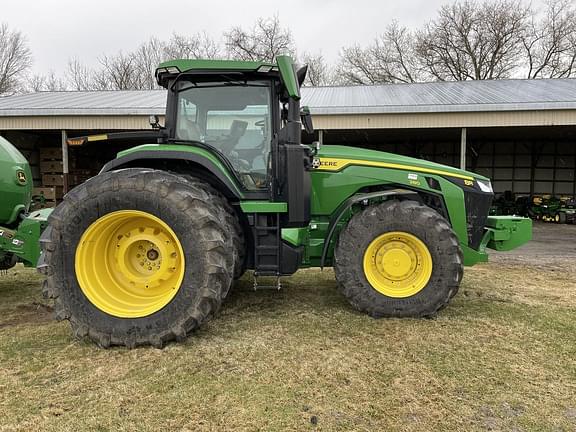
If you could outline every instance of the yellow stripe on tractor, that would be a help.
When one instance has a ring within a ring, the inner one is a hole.
[[[108,135],[106,134],[103,134],[99,135],[95,135],[87,136],[87,140],[88,142],[99,141],[107,140],[108,139]]]
[[[375,161],[349,159],[331,158],[319,158],[320,164],[317,170],[326,171],[339,171],[351,165],[359,166],[376,167],[413,171],[444,176],[448,176],[472,181],[473,177],[446,171],[427,168],[408,165]]]

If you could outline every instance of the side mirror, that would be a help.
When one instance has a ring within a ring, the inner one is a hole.
[[[307,73],[308,69],[308,65],[301,65],[303,66],[298,66],[296,70],[296,74],[299,86],[302,86],[305,80]]]
[[[310,144],[310,152],[311,156],[315,156],[319,153],[321,145],[319,141],[315,141]]]
[[[301,122],[304,127],[305,131],[309,134],[313,134],[314,130],[312,119],[309,108],[305,106],[301,108],[300,113]]]
[[[156,115],[150,115],[149,118],[149,122],[150,126],[154,129],[160,129],[161,127],[159,123],[159,117]]]

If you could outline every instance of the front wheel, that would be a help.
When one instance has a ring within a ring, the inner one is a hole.
[[[340,235],[335,252],[335,274],[343,293],[354,307],[374,317],[418,317],[431,316],[444,307],[457,291],[463,275],[463,258],[457,237],[446,220],[431,208],[413,201],[398,201],[394,200],[369,207],[353,216]]]
[[[87,336],[101,346],[120,345],[131,347],[142,345],[162,346],[170,340],[181,339],[208,319],[217,311],[231,284],[234,265],[230,228],[220,217],[221,212],[210,192],[180,176],[161,171],[142,169],[127,169],[98,175],[71,191],[49,217],[49,225],[41,239],[43,253],[39,265],[40,272],[46,273],[45,294],[54,299],[56,318],[69,320],[75,335],[79,337]]]

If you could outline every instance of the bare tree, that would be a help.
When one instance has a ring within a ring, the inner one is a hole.
[[[29,69],[32,63],[32,55],[25,38],[19,31],[11,31],[6,23],[0,24],[0,95],[7,94],[13,94],[21,89],[25,72]]]
[[[222,57],[222,50],[218,43],[211,38],[206,32],[190,36],[186,36],[174,33],[164,47],[163,53],[165,59],[217,59]]]
[[[570,77],[576,74],[576,12],[573,1],[567,0],[548,0],[546,4],[547,8],[541,19],[533,18],[523,38],[523,45],[526,53],[527,69],[526,78],[555,78]]]
[[[68,85],[72,90],[79,91],[95,90],[93,83],[93,71],[76,58],[71,58],[68,62],[67,70],[65,75]]]
[[[125,53],[121,52],[111,55],[107,54],[99,57],[99,67],[93,68],[88,67],[76,59],[69,60],[67,76],[70,87],[76,90],[141,90],[158,88],[155,78],[155,71],[158,65],[165,60],[179,58],[214,58],[219,56],[220,48],[208,35],[202,33],[191,37],[187,37],[174,34],[169,41],[165,42],[153,37],[143,43],[134,51]]]
[[[430,22],[423,30],[418,32],[417,52],[424,66],[433,77],[439,80],[476,80],[506,78],[510,76],[518,66],[522,49],[522,38],[530,13],[529,8],[525,7],[520,0],[497,0],[479,4],[472,1],[467,1],[441,7],[438,17]]]
[[[69,60],[67,75],[69,85],[72,89],[82,91],[123,90],[129,90],[150,89],[150,80],[147,74],[142,74],[142,70],[147,65],[138,62],[138,52],[128,53],[119,52],[113,55],[102,55],[98,60],[101,67],[95,68],[89,68],[76,59]]]
[[[296,51],[292,35],[290,30],[281,26],[278,16],[270,18],[259,18],[254,26],[251,30],[246,30],[240,27],[234,27],[229,31],[224,34],[225,38],[225,43],[229,56],[235,59],[253,61],[264,61],[273,62],[277,55],[286,54],[294,55]]]
[[[379,79],[379,72],[376,68],[373,59],[368,50],[363,48],[359,45],[353,45],[355,46],[343,48],[340,54],[340,61],[337,67],[337,81],[341,84],[364,85],[386,82]]]
[[[304,85],[313,86],[326,86],[332,84],[332,74],[330,68],[324,59],[323,55],[319,53],[317,54],[304,53],[300,59],[301,62],[308,65],[308,69],[306,79]]]
[[[421,80],[421,73],[415,47],[415,38],[411,31],[394,21],[386,29],[384,33],[378,36],[370,46],[363,48],[357,45],[343,49],[340,55],[341,59],[338,67],[339,75],[344,84],[370,84],[408,82],[415,82]]]
[[[54,71],[52,71],[46,75],[34,75],[28,78],[25,88],[26,91],[31,93],[47,91],[64,91],[68,90],[66,82],[61,78],[57,76]]]
[[[114,55],[102,55],[99,60],[101,67],[93,76],[93,83],[96,89],[101,90],[133,90],[141,88],[139,78],[136,57],[133,53],[126,53],[120,52]]]
[[[136,51],[129,55],[133,61],[133,67],[130,72],[133,75],[130,80],[132,89],[154,89],[158,87],[155,78],[155,71],[158,66],[165,58],[164,53],[166,44],[153,36],[146,42],[140,45]]]

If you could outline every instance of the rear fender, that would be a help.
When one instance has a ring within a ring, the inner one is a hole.
[[[235,176],[223,167],[219,166],[211,160],[203,155],[187,151],[161,150],[144,150],[127,154],[109,162],[103,167],[100,173],[117,170],[125,168],[132,168],[136,167],[161,169],[194,175],[201,177],[223,193],[227,198],[240,200],[244,197],[244,193],[235,179]]]

